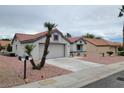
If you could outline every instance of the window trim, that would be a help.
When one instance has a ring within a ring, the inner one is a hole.
[[[76,47],[77,51],[82,51],[83,50],[83,46],[79,44],[77,44]],[[80,49],[78,49],[79,47],[77,46],[80,46]]]
[[[17,51],[17,47],[18,47],[16,44],[16,49]]]
[[[55,41],[59,41],[59,35],[54,34],[53,37],[54,42]]]

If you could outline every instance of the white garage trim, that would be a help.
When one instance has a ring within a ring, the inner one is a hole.
[[[53,58],[58,58],[65,57],[65,44],[61,43],[50,43],[49,47],[48,48],[49,54],[47,56],[48,59]],[[39,46],[39,59],[41,59],[44,51],[44,43],[40,43]]]

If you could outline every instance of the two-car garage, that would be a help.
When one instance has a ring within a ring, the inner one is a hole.
[[[56,58],[65,57],[65,44],[57,43],[52,43],[50,44],[48,49],[49,53],[47,56],[47,58]],[[42,44],[39,44],[39,58],[43,58],[42,57],[44,50],[44,43],[40,43]]]

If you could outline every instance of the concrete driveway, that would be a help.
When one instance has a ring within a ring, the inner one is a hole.
[[[74,58],[68,58],[64,57],[66,58],[60,58],[52,59],[48,59],[46,62],[49,64],[63,68],[68,70],[75,71],[73,72],[85,69],[89,69],[93,67],[103,66],[105,65],[101,64],[85,61]]]

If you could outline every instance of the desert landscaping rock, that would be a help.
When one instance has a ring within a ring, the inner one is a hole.
[[[45,79],[53,77],[58,76],[65,74],[71,73],[72,71],[67,70],[54,66],[49,64],[45,64],[45,67],[40,70],[32,70],[32,67],[30,63],[28,61],[27,64],[27,79],[25,80],[23,80],[23,63],[17,60],[19,59],[16,57],[11,57],[1,56],[0,54],[0,87],[10,87],[19,85],[27,83],[34,82],[36,81]]]
[[[85,61],[83,60],[95,63],[103,64],[107,64],[106,65],[115,63],[124,61],[124,57],[122,56],[105,56],[105,57],[93,55],[89,55],[85,57],[83,56],[77,58],[81,60]]]

